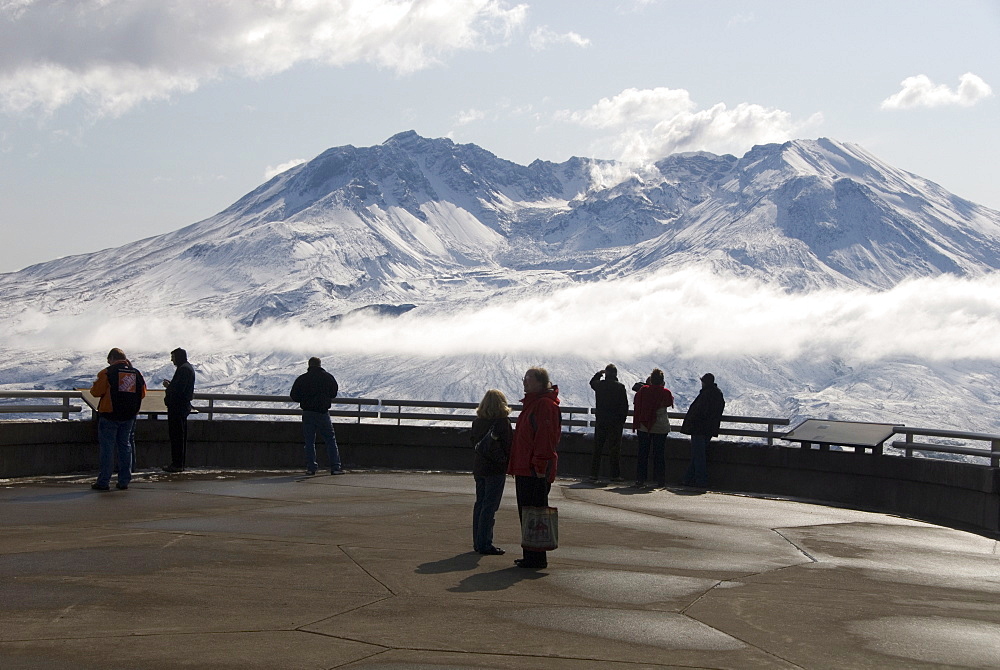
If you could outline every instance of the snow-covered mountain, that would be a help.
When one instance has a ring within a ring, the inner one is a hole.
[[[778,286],[792,295],[822,290],[889,290],[907,279],[944,276],[983,277],[1000,270],[1000,213],[965,200],[924,179],[889,166],[857,146],[824,139],[757,146],[742,157],[686,152],[643,167],[587,158],[517,165],[478,147],[404,132],[375,147],[335,147],[263,184],[215,216],[173,232],[98,252],[54,260],[0,276],[0,316],[7,330],[0,384],[60,387],[91,374],[74,370],[86,348],[52,351],[30,341],[38,323],[95,313],[127,315],[132,319],[213,319],[250,329],[290,322],[334,327],[353,316],[448,315],[583,286],[656,277],[671,271],[694,268]],[[845,367],[826,360],[791,366],[761,359],[726,362],[651,354],[631,358],[636,368],[626,374],[640,379],[651,364],[669,365],[683,380],[697,379],[697,365],[730,366],[730,397],[746,398],[743,414],[835,415],[842,407],[873,421],[880,410],[868,398],[810,401],[843,380]],[[554,356],[496,351],[487,360],[459,354],[447,362],[397,358],[374,369],[365,361],[337,360],[340,371],[369,387],[353,395],[374,395],[376,388],[398,396],[477,400],[484,383],[455,384],[441,376],[465,378],[470,370],[505,370]],[[301,362],[301,355],[249,356],[219,349],[200,356],[216,388],[279,392]],[[589,403],[588,372],[607,358],[595,350],[595,357],[559,359],[575,381],[567,385],[571,402]],[[878,385],[879,373],[853,383]]]

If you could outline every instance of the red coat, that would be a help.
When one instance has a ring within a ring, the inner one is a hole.
[[[556,386],[544,392],[527,394],[522,400],[523,408],[517,419],[507,473],[516,476],[533,476],[537,473],[545,473],[550,483],[554,481],[558,463],[557,446],[561,437],[561,414],[559,408],[558,387]]]
[[[662,386],[643,385],[637,393],[634,400],[633,430],[638,430],[641,425],[648,430],[656,421],[657,410],[662,407],[672,407],[674,403],[672,393]]]

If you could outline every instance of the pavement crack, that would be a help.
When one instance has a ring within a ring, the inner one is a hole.
[[[811,562],[815,563],[819,563],[819,560],[803,548],[790,539],[778,529],[772,528],[771,530],[791,545]]]

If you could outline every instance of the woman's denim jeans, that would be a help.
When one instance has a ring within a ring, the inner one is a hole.
[[[637,483],[645,483],[648,473],[648,461],[651,452],[653,461],[653,476],[659,486],[665,486],[665,445],[667,434],[663,433],[651,433],[639,430],[638,437],[636,479]]]
[[[473,513],[473,546],[475,551],[480,552],[489,549],[493,544],[493,530],[495,519],[495,514],[500,505],[505,485],[506,474],[488,476],[475,476],[476,492],[476,500]]]

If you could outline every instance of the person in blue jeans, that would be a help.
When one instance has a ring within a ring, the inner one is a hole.
[[[476,500],[473,512],[473,550],[484,555],[503,555],[506,551],[493,545],[493,532],[496,512],[500,505],[505,486],[507,468],[513,437],[513,432],[509,416],[511,410],[503,393],[495,388],[486,392],[476,411],[477,418],[473,421],[470,439],[475,448],[473,471],[476,489]]]
[[[684,485],[702,488],[706,488],[708,483],[707,464],[707,451],[711,438],[718,436],[722,417],[725,409],[725,398],[715,382],[713,373],[706,373],[701,377],[702,387],[699,394],[690,406],[683,422],[681,432],[691,435],[691,461],[682,481]]]
[[[666,485],[665,472],[665,445],[670,426],[668,412],[674,403],[671,391],[665,387],[665,377],[662,369],[654,368],[646,383],[639,388],[634,399],[633,428],[638,435],[635,488],[643,488],[647,487],[648,462],[651,454],[653,463],[653,474],[657,486],[662,488]]]
[[[127,490],[131,479],[133,454],[132,437],[136,417],[141,406],[141,400],[146,394],[146,386],[142,374],[132,366],[121,349],[115,348],[109,352],[107,359],[108,367],[100,371],[89,392],[99,400],[98,407],[99,470],[97,481],[90,488],[100,491],[109,491],[115,458],[117,454],[118,468],[117,490]]]
[[[329,410],[339,391],[338,383],[333,376],[322,368],[320,359],[314,356],[308,360],[307,372],[299,376],[294,382],[290,392],[291,400],[299,403],[302,410],[302,420],[307,474],[314,475],[318,467],[315,445],[317,433],[322,438],[327,447],[330,470],[333,475],[344,475],[336,438],[329,415]]]

